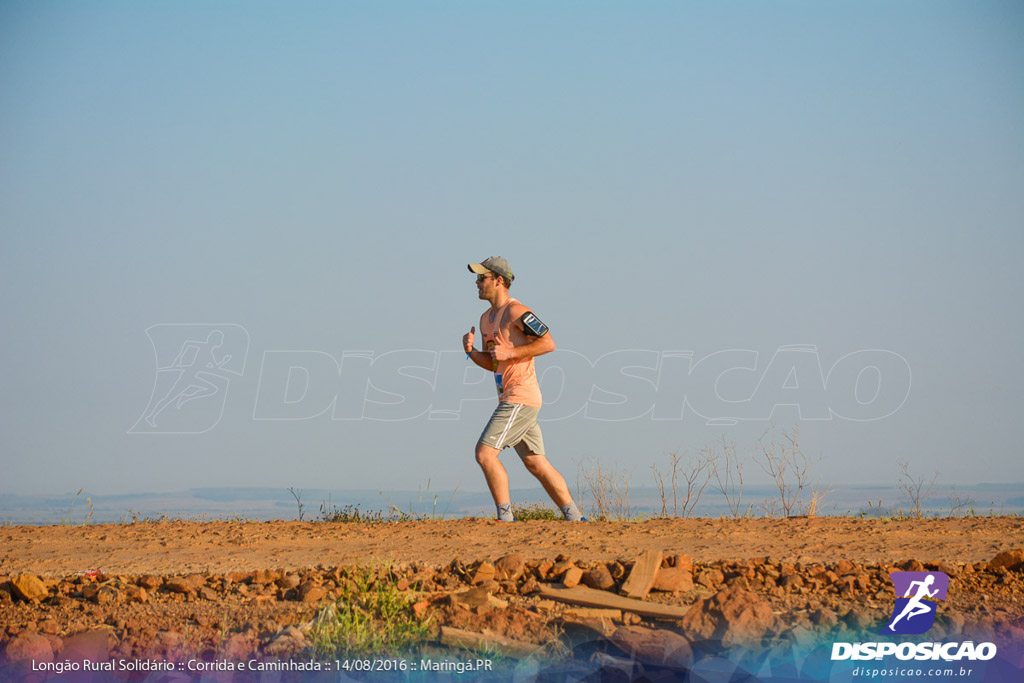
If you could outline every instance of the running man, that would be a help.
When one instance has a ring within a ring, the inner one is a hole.
[[[498,521],[513,522],[507,473],[498,456],[505,447],[513,447],[530,473],[536,477],[568,521],[582,521],[582,516],[571,496],[563,477],[547,460],[537,417],[543,401],[534,368],[534,357],[556,350],[555,344],[546,326],[525,306],[508,295],[514,276],[505,258],[492,256],[480,263],[468,264],[469,270],[477,275],[478,298],[490,302],[490,308],[481,315],[480,324],[484,351],[474,349],[475,325],[463,338],[464,350],[477,366],[494,373],[499,402],[476,445],[476,459],[482,470],[495,503]]]
[[[929,591],[929,587],[934,583],[935,577],[930,573],[924,580],[911,582],[907,590],[907,595],[902,597],[909,597],[917,585],[917,592],[911,597],[900,614],[889,624],[888,629],[892,632],[896,623],[905,616],[908,621],[914,617],[931,611],[927,605],[923,604],[922,599],[926,597],[934,597],[939,591],[938,587],[933,591]]]

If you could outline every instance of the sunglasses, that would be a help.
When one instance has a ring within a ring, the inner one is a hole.
[[[477,283],[480,283],[488,279],[494,278],[496,276],[492,275],[488,275],[480,274],[482,275],[477,275],[476,280]]]

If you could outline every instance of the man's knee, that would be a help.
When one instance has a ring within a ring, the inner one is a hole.
[[[480,442],[478,442],[476,446],[475,455],[477,463],[483,465],[493,462],[497,458],[499,451]]]
[[[529,455],[523,458],[524,465],[531,474],[535,476],[539,476],[547,471],[549,466],[544,455]]]

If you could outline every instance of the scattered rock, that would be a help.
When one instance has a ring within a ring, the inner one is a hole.
[[[988,564],[989,570],[996,570],[1000,568],[1005,568],[1012,571],[1024,571],[1024,550],[1020,549],[999,552]]]
[[[299,586],[301,582],[300,577],[294,573],[290,573],[276,579],[274,583],[281,589],[286,591]]]
[[[486,581],[494,580],[496,574],[496,570],[495,566],[486,561],[482,561],[471,573],[470,578],[471,585],[478,585]]]
[[[796,590],[804,586],[804,579],[798,574],[789,574],[791,575],[782,576],[777,582],[779,586],[787,590],[792,591]]]
[[[148,599],[148,593],[146,588],[136,585],[128,585],[124,591],[124,596],[128,602],[134,602],[145,603]]]
[[[580,581],[586,586],[592,588],[600,590],[608,590],[615,587],[615,581],[612,577],[607,567],[604,563],[599,563],[595,568],[583,573]]]
[[[411,586],[418,586],[422,589],[428,589],[428,586],[432,585],[435,573],[432,569],[421,569],[412,575],[409,579]]]
[[[19,662],[53,662],[54,652],[50,640],[44,636],[33,633],[23,633],[14,638],[7,643],[6,650],[7,660],[12,663]]]
[[[179,654],[184,650],[186,643],[186,639],[182,634],[175,631],[160,631],[155,634],[150,649],[151,653],[158,654],[167,659],[173,659],[175,655]]]
[[[173,593],[184,594],[192,592],[192,588],[188,581],[181,577],[173,577],[166,580],[163,584],[165,589]],[[85,595],[85,590],[82,591]]]
[[[583,571],[575,565],[568,568],[564,574],[562,580],[563,585],[568,588],[576,587],[579,584],[583,574]]]
[[[548,573],[548,578],[559,578],[571,567],[576,565],[569,559],[563,559],[554,564]]]
[[[252,581],[255,572],[230,572],[226,577],[232,584],[247,583]]]
[[[598,652],[593,655],[592,661],[600,668],[602,677],[601,680],[614,681],[632,681],[638,678],[636,670],[639,667],[633,659],[626,659],[612,656],[602,652]]]
[[[689,571],[692,573],[693,565],[691,556],[685,555],[676,555],[672,557],[672,562],[671,566],[677,569]]]
[[[299,629],[293,626],[287,627],[268,644],[263,649],[264,654],[272,656],[283,656],[291,654],[306,647],[307,644],[305,636]]]
[[[241,633],[237,633],[229,636],[222,644],[220,650],[220,656],[227,660],[243,661],[249,658],[251,654],[256,648],[255,642],[249,637]]]
[[[897,563],[897,567],[904,571],[911,571],[918,572],[925,571],[925,567],[919,560],[909,559],[901,562]]]
[[[448,597],[452,605],[459,605],[468,608],[478,607],[489,604],[489,600],[490,596],[485,589],[478,587],[474,587],[462,592],[453,594]]]
[[[261,571],[254,572],[251,579],[251,583],[260,584],[270,584],[275,582],[281,575],[279,572],[271,570],[259,570]]]
[[[609,638],[615,646],[641,663],[682,670],[691,667],[693,660],[693,655],[690,643],[684,636],[664,629],[655,630],[636,626],[625,626],[616,630]]]
[[[121,595],[116,589],[111,586],[100,586],[90,598],[91,601],[99,605],[114,604],[120,602]]]
[[[298,588],[298,593],[299,599],[305,603],[315,603],[320,601],[327,597],[327,592],[320,586],[311,581],[308,581]]]
[[[687,635],[695,639],[707,640],[712,639],[721,640],[723,647],[730,647],[734,645],[756,644],[774,624],[775,620],[771,607],[761,598],[749,591],[736,587],[731,587],[721,591],[713,596],[697,601],[682,619],[682,626]]]
[[[25,601],[42,600],[48,596],[48,592],[43,582],[37,576],[26,574],[14,577],[10,582],[10,585],[13,590],[14,595]]]
[[[870,628],[874,625],[875,619],[867,609],[858,606],[853,608],[845,615],[844,620],[851,629],[862,631]]]
[[[815,624],[824,628],[829,629],[835,627],[838,623],[838,618],[833,610],[826,608],[822,608],[811,613],[811,621]]]
[[[667,568],[663,567],[658,572],[653,583],[652,590],[664,592],[687,592],[693,590],[694,584],[691,570],[675,567]]]
[[[156,589],[162,584],[162,580],[154,575],[150,574],[140,577],[136,582],[137,585],[147,590],[151,591]]]
[[[525,560],[523,555],[519,553],[515,553],[505,556],[497,560],[495,564],[496,576],[499,580],[510,580],[515,581],[523,574],[525,566]]]
[[[696,581],[699,584],[711,590],[717,590],[724,581],[724,573],[717,569],[710,569],[700,572]]]

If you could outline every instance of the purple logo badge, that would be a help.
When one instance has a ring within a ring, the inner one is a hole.
[[[909,635],[922,634],[929,630],[934,622],[938,600],[945,600],[950,578],[944,572],[913,572],[897,571],[890,574],[895,590],[896,599],[890,622],[880,633]]]

